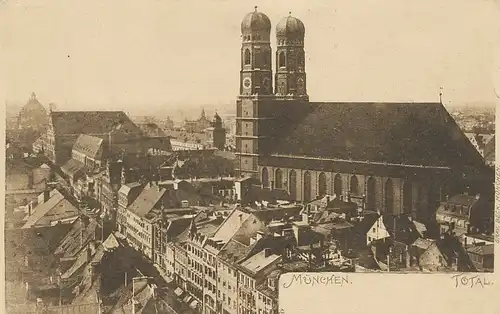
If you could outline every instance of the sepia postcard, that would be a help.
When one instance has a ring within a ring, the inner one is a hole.
[[[110,0],[106,1],[0,0],[0,49],[5,147],[4,211],[2,215],[2,297],[6,313],[141,313],[196,314],[395,313],[500,313],[498,270],[494,258],[500,239],[500,227],[495,198],[496,106],[500,104],[500,4],[493,0],[242,1],[238,0]]]

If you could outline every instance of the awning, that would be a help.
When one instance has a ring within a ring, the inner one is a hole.
[[[190,305],[191,308],[195,309],[197,307],[198,301],[196,300],[194,300]]]
[[[175,289],[174,292],[177,296],[181,296],[183,294],[183,290],[182,289],[178,287],[178,288]]]

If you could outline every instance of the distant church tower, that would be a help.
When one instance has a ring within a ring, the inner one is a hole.
[[[223,126],[221,117],[220,117],[216,112],[212,123],[213,131],[213,143],[214,147],[220,150],[224,150],[226,141],[226,130]]]

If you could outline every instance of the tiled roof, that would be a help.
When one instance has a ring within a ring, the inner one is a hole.
[[[218,257],[230,263],[234,263],[240,260],[245,257],[249,252],[251,247],[233,239],[231,239],[223,248],[219,253]]]
[[[69,159],[62,167],[61,165],[61,170],[67,175],[72,176],[76,174],[80,171],[82,171],[85,169],[85,165],[81,162],[75,159]]]
[[[493,255],[494,253],[494,244],[488,244],[486,245],[479,245],[468,247],[467,250],[468,253],[471,253],[484,256],[485,255]]]
[[[142,217],[149,213],[162,198],[166,190],[162,188],[155,186],[146,186],[135,200],[127,209],[137,215],[137,216]]]
[[[274,254],[270,254],[266,255],[266,250],[263,250],[256,254],[255,254],[239,264],[246,269],[253,273],[257,273],[272,263],[278,260],[281,256]]]
[[[220,240],[223,242],[228,242],[233,236],[240,228],[243,224],[251,215],[238,209],[234,209],[225,220],[219,227],[215,233],[213,239],[215,241]]]
[[[443,106],[436,103],[310,103],[302,119],[296,123],[283,128],[282,132],[269,153],[285,155],[336,158],[346,160],[381,162],[400,164],[436,166],[452,166],[458,163],[476,165],[481,164],[481,157],[461,131]]]
[[[51,222],[71,217],[78,216],[79,210],[68,201],[64,197],[58,190],[54,189],[51,193],[49,200],[43,203],[38,204],[33,210],[32,215],[27,217],[25,224],[22,228],[29,228],[34,227],[40,225],[50,225]]]
[[[101,148],[103,143],[103,139],[99,138],[100,137],[91,136],[84,134],[80,134],[73,146],[73,150],[81,153],[91,158],[96,158],[100,148]]]
[[[155,149],[170,152],[172,151],[172,147],[171,145],[170,138],[168,137],[162,136],[164,137],[147,137],[143,139],[143,144],[147,150],[148,149],[152,148]]]
[[[71,230],[67,234],[60,243],[54,254],[62,254],[63,257],[73,257],[81,250],[82,246],[86,246],[93,238],[98,226],[97,220],[84,217],[85,218],[81,217],[73,223]],[[87,222],[83,222],[82,219],[88,220]]]
[[[449,198],[446,202],[446,203],[450,204],[468,206],[472,206],[477,200],[475,195],[470,195],[458,194]]]
[[[426,250],[434,243],[432,240],[419,238],[415,240],[415,241],[412,245],[421,249]]]
[[[112,131],[119,130],[129,133],[138,134],[140,130],[129,118],[123,111],[52,111],[50,114],[54,130],[57,135],[62,134],[101,134],[108,133]]]

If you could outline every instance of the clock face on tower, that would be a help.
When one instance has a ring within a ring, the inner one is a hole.
[[[252,83],[250,78],[249,77],[245,77],[247,78],[244,78],[243,83],[244,88],[248,89],[249,88],[251,87],[251,83]]]

